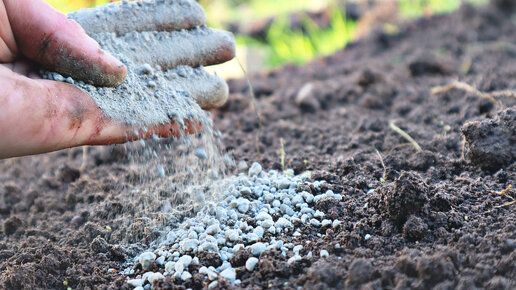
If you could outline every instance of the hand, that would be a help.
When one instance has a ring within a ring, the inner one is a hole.
[[[100,85],[117,85],[124,81],[127,71],[123,64],[107,53],[102,51],[97,43],[87,35],[80,25],[55,10],[42,0],[0,0],[0,89],[0,158],[42,153],[82,145],[96,145],[129,142],[128,136],[136,137],[132,132],[136,129],[116,122],[105,117],[91,97],[71,84],[40,79],[36,71],[39,66]],[[179,132],[177,123],[152,127],[146,132],[140,132],[139,138],[147,138],[154,134],[164,137],[171,136],[172,132]],[[192,133],[200,129],[195,121],[186,122],[187,128],[186,133]],[[225,59],[233,57],[230,52]]]

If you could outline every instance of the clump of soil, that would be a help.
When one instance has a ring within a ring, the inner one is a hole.
[[[418,213],[427,201],[427,196],[429,192],[428,186],[422,181],[420,177],[410,173],[402,172],[400,176],[392,183],[382,186],[377,189],[379,197],[378,208],[390,218],[396,221],[405,221],[409,215]]]
[[[475,288],[514,289],[516,273],[516,215],[513,205],[504,205],[516,198],[513,188],[502,195],[491,193],[503,191],[516,183],[514,160],[492,171],[483,170],[464,155],[462,127],[467,123],[490,124],[514,109],[516,99],[502,96],[496,98],[502,107],[474,93],[458,89],[436,94],[431,94],[432,88],[449,84],[458,79],[484,92],[516,89],[516,57],[510,43],[516,43],[515,24],[508,13],[497,8],[464,6],[454,14],[421,19],[400,28],[396,35],[380,32],[329,57],[317,60],[301,68],[290,66],[265,74],[252,76],[259,119],[248,96],[246,80],[229,81],[231,94],[226,105],[212,115],[227,151],[237,160],[258,161],[267,169],[281,169],[283,151],[286,167],[313,172],[313,178],[327,180],[324,189],[344,194],[341,201],[318,200],[316,207],[328,217],[341,222],[334,228],[319,228],[308,225],[298,227],[302,236],[281,235],[282,240],[303,246],[301,259],[292,264],[287,263],[293,252],[284,257],[276,250],[265,251],[253,272],[237,271],[241,288],[360,288]],[[0,218],[2,223],[15,216],[23,222],[13,235],[0,231],[0,282],[3,288],[60,288],[65,280],[71,288],[128,287],[123,278],[109,269],[123,269],[117,257],[103,252],[121,244],[129,247],[127,255],[134,256],[141,248],[131,250],[132,244],[153,238],[153,232],[134,204],[142,201],[146,187],[138,182],[139,173],[124,154],[123,145],[113,150],[92,147],[79,178],[56,174],[63,165],[78,169],[83,163],[82,149],[72,149],[45,155],[0,161]],[[450,73],[425,73],[413,76],[409,65],[426,52],[455,61]],[[156,289],[195,287],[200,280],[195,277],[189,282],[162,280],[155,283]],[[295,98],[306,84],[313,84],[308,95],[320,105],[308,110]],[[418,210],[399,208],[396,203],[380,203],[380,192],[418,206]],[[421,153],[388,126],[392,120],[422,147]],[[417,188],[416,197],[393,194],[396,181],[403,188]],[[233,288],[227,281],[219,279],[219,288]],[[120,214],[119,207],[132,210],[132,216]],[[131,200],[122,198],[127,191],[136,191]],[[325,259],[317,255],[323,248],[330,254]],[[124,220],[136,221],[129,231]],[[164,149],[169,156],[177,156],[174,149]],[[99,240],[91,247],[96,237],[103,238],[110,247]],[[306,186],[297,190],[311,192],[311,188]],[[372,79],[367,71],[373,72],[379,76]]]
[[[475,165],[485,170],[496,171],[503,167],[513,163],[516,159],[516,108],[510,108],[498,113],[495,118],[478,121],[469,122],[464,125],[462,129],[465,139],[465,155],[468,160]]]

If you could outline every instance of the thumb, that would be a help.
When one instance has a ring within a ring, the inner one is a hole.
[[[101,50],[97,42],[88,36],[79,24],[57,11],[48,4],[42,0],[4,0],[9,20],[18,48],[24,56],[37,62],[48,69],[54,70],[62,74],[80,80],[103,86],[116,86],[123,82],[127,73],[126,67],[118,60],[111,55]]]

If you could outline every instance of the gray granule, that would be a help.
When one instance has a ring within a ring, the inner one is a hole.
[[[145,31],[164,30],[169,31],[173,30],[190,29],[205,24],[206,20],[205,14],[201,6],[193,0],[157,0],[155,1],[136,1],[132,2],[124,1],[120,3],[109,4],[93,8],[82,9],[76,12],[69,13],[68,16],[78,22],[86,31],[90,35],[106,32],[113,32],[118,35],[122,35],[134,31]]]

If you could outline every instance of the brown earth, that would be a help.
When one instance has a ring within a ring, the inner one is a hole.
[[[497,1],[508,5],[502,12],[492,7],[477,9],[467,6],[452,15],[421,19],[399,28],[397,35],[378,32],[332,56],[317,60],[301,68],[292,66],[251,78],[256,96],[256,112],[249,99],[246,80],[230,80],[231,95],[227,105],[213,114],[227,151],[240,160],[259,161],[267,168],[281,169],[280,156],[282,138],[287,166],[298,172],[311,170],[315,179],[325,179],[334,191],[343,193],[343,201],[320,200],[316,208],[343,223],[335,229],[319,229],[301,224],[302,238],[283,238],[303,246],[303,259],[290,266],[278,251],[264,252],[253,274],[237,267],[237,274],[243,288],[370,289],[392,288],[441,289],[514,289],[516,285],[516,237],[515,190],[508,188],[516,183],[516,97],[516,50],[516,24],[510,15],[511,1]],[[123,190],[135,188],[140,177],[119,145],[113,150],[93,147],[83,164],[82,149],[73,149],[45,155],[0,161],[0,289],[63,289],[65,284],[73,288],[127,288],[122,277],[109,268],[120,269],[120,261],[135,254],[141,245],[156,233],[142,223],[134,222],[127,230],[127,220],[138,216],[137,207],[124,199]],[[185,285],[169,278],[154,285],[159,289],[181,289],[208,286],[193,269],[194,279]],[[317,252],[327,249],[331,256],[325,259],[305,257],[309,251]],[[392,129],[397,127],[413,138],[421,151]],[[241,252],[234,259],[235,266],[241,265],[247,253]],[[208,263],[220,263],[216,258],[204,253],[201,258]],[[448,85],[459,79],[459,85],[432,91],[435,87]],[[232,288],[221,280],[220,287]]]

